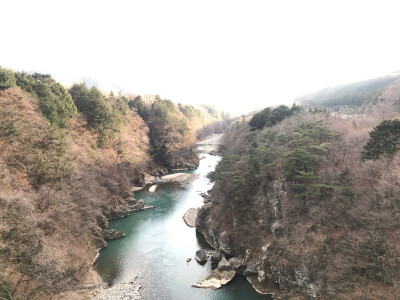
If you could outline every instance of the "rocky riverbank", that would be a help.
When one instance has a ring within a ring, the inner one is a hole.
[[[149,176],[146,181],[150,186],[148,189],[149,192],[155,192],[159,184],[172,183],[184,185],[185,184],[192,182],[198,178],[198,174],[192,173],[172,173],[174,174],[169,174],[161,176]]]
[[[123,232],[108,229],[108,219],[115,219],[124,217],[135,211],[150,208],[143,200],[137,200],[130,195],[121,202],[107,208],[105,215],[101,218],[99,218],[98,223],[102,230],[102,237],[104,240],[108,240],[124,236]],[[199,175],[192,173],[181,173],[165,174],[164,169],[163,172],[151,172],[143,175],[143,181],[139,184],[144,186],[135,186],[132,190],[138,190],[144,188],[150,192],[157,193],[157,189],[163,184],[168,183],[172,183],[180,185],[185,185],[198,179]],[[142,298],[135,293],[138,292],[137,285],[134,281],[133,283],[118,284],[110,288],[98,288],[91,293],[91,299],[140,299]],[[190,211],[183,217],[188,226],[194,227],[196,223],[196,219],[199,208],[190,210]],[[220,137],[218,136],[212,138],[213,144]],[[107,246],[105,242],[101,247]]]
[[[214,135],[210,136],[203,140],[196,143],[202,148],[195,150],[199,153],[205,153],[213,155],[216,155],[216,153],[218,149],[219,142],[222,136],[222,134],[212,134]]]
[[[197,179],[199,176],[198,174],[190,173],[176,173],[174,174],[170,174],[162,176],[160,180],[164,183],[171,183],[186,184],[191,182]]]
[[[207,277],[192,285],[193,287],[202,288],[218,289],[222,286],[226,284],[233,279],[236,273],[236,272],[232,270],[228,271],[220,271],[216,269]]]
[[[90,293],[88,299],[93,300],[142,300],[143,298],[140,292],[141,286],[135,279],[133,282],[117,284],[111,287],[107,288],[99,288],[95,290]]]

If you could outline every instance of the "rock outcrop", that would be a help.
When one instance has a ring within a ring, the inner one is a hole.
[[[170,174],[162,176],[160,180],[160,181],[165,183],[166,182],[182,184],[186,184],[191,182],[195,180],[199,177],[199,174],[191,173],[173,173],[175,174]]]
[[[166,166],[169,170],[192,170],[197,168],[199,164],[199,158],[192,149],[183,148],[173,151],[172,150],[168,151],[160,151],[157,153],[157,157],[161,164]]]
[[[221,261],[222,257],[221,253],[217,251],[214,250],[209,252],[211,262],[214,263],[219,263]]]
[[[242,259],[238,257],[234,257],[228,260],[231,267],[239,274],[243,274],[247,266],[243,259]]]
[[[151,186],[150,186],[148,190],[149,192],[154,193],[156,190],[158,186],[159,185],[155,184]]]
[[[195,258],[199,263],[203,263],[207,262],[208,258],[207,253],[203,250],[197,250],[195,256]]]
[[[218,271],[231,271],[232,269],[232,267],[228,261],[224,258],[222,258],[220,262],[219,262],[217,267]]]
[[[228,271],[220,271],[216,268],[210,275],[194,284],[193,287],[202,288],[218,289],[222,286],[226,284],[233,279],[236,273],[232,270]]]
[[[183,217],[183,219],[188,226],[191,227],[195,227],[196,225],[197,213],[198,215],[199,208],[192,208],[188,210]]]
[[[139,201],[135,201],[133,205],[129,208],[133,211],[144,209],[146,206],[146,202],[145,204],[144,200],[137,200]]]
[[[243,275],[246,276],[258,275],[258,273],[257,269],[255,265],[251,264],[252,265],[248,265],[245,270],[244,269]]]
[[[118,231],[114,229],[103,229],[102,232],[102,234],[105,240],[111,240],[119,238],[125,236],[125,233],[121,231]]]

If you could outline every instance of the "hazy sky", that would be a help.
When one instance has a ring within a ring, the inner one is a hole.
[[[109,89],[114,85],[130,92],[155,94],[178,102],[198,104],[207,103],[242,112],[279,103],[291,103],[294,97],[331,85],[370,78],[400,69],[400,1],[304,1],[251,1],[186,0],[178,1],[121,1],[83,1],[0,0],[0,44],[0,65],[17,70],[48,72],[64,83],[77,82],[85,78],[102,83],[104,89]]]

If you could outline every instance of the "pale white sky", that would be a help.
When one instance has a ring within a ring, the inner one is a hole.
[[[17,70],[48,72],[66,84],[88,78],[100,82],[106,90],[112,86],[136,93],[150,93],[179,102],[196,104],[207,103],[241,113],[279,103],[291,103],[295,97],[327,86],[379,76],[400,69],[400,1],[306,1],[205,0],[199,1],[184,0],[136,1],[129,0],[89,1],[0,0],[0,65]]]

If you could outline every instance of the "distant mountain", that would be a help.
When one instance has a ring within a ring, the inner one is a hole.
[[[400,79],[400,75],[396,74],[358,82],[346,84],[334,87],[326,88],[316,92],[299,97],[295,100],[302,103],[305,107],[309,106],[322,108],[340,106],[360,106],[376,98],[389,86]]]

